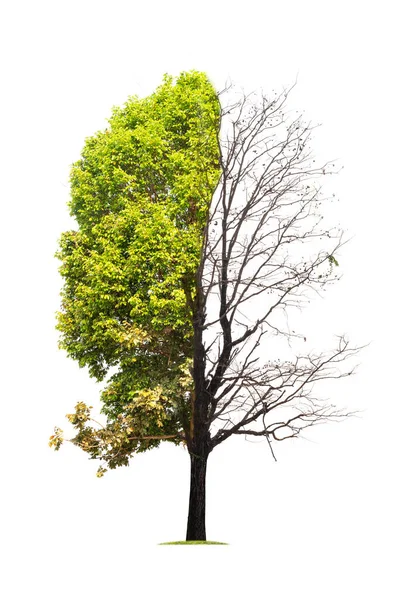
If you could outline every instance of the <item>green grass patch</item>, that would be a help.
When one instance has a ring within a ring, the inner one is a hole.
[[[175,541],[173,542],[166,542],[158,544],[159,545],[201,545],[199,544],[206,545],[229,545],[229,544],[221,542],[211,541]]]

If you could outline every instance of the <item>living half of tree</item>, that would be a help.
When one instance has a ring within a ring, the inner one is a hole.
[[[337,279],[337,253],[343,243],[341,230],[323,227],[321,209],[327,201],[318,184],[319,177],[336,169],[331,163],[317,166],[308,149],[312,127],[284,109],[288,90],[269,98],[262,94],[238,95],[231,87],[218,94],[204,73],[189,71],[175,79],[167,75],[154,93],[146,98],[130,97],[123,107],[114,109],[107,128],[86,140],[80,160],[72,166],[70,211],[78,227],[62,235],[58,252],[64,284],[57,328],[61,333],[60,346],[98,381],[108,378],[101,397],[104,424],[91,417],[91,407],[80,401],[68,418],[77,433],[70,441],[101,462],[97,475],[125,464],[137,453],[156,447],[164,440],[187,447],[191,467],[187,540],[205,540],[206,470],[209,454],[222,442],[235,435],[264,437],[272,450],[276,441],[299,436],[306,427],[350,415],[318,398],[313,389],[318,381],[344,377],[354,372],[347,360],[358,351],[342,335],[333,351],[306,353],[299,346],[305,335],[291,329],[288,316],[311,296]],[[56,427],[49,444],[58,451],[64,439],[63,431]]]

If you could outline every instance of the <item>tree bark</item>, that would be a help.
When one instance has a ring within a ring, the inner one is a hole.
[[[186,540],[189,541],[202,540],[206,541],[206,527],[205,523],[206,503],[206,473],[208,454],[203,452],[203,456],[190,453],[191,467],[190,492]]]

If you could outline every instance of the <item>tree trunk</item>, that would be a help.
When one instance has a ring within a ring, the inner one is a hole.
[[[191,465],[191,470],[190,491],[186,541],[202,540],[206,540],[205,512],[206,506],[206,473],[208,454],[206,453],[202,456],[190,453]]]

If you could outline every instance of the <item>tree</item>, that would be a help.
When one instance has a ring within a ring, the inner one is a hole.
[[[188,448],[191,470],[187,540],[205,540],[206,472],[208,457],[214,448],[233,435],[265,436],[274,457],[272,442],[299,436],[306,427],[351,415],[321,400],[312,393],[315,382],[349,376],[355,368],[338,368],[358,351],[341,335],[336,349],[328,353],[302,352],[298,346],[307,338],[288,327],[287,314],[308,300],[308,295],[336,280],[337,254],[343,243],[341,230],[323,227],[320,209],[327,201],[317,183],[319,177],[335,170],[331,162],[317,167],[308,148],[312,127],[285,111],[287,90],[269,100],[264,94],[234,97],[231,87],[218,95],[203,72],[182,73],[176,80],[167,76],[153,95],[143,99],[131,97],[123,108],[115,108],[107,129],[86,140],[81,159],[72,166],[70,209],[79,229],[62,234],[58,256],[62,263],[60,271],[65,281],[57,326],[62,335],[60,345],[99,382],[113,371],[100,397],[107,423],[103,425],[92,420],[89,406],[80,401],[68,418],[78,432],[72,440],[93,458],[102,460],[97,476],[128,462],[133,455],[158,446],[163,439]],[[63,441],[63,430],[56,428],[49,445],[58,450]],[[264,343],[283,339],[287,349],[278,346]],[[222,107],[223,95],[229,96],[231,104]],[[274,346],[284,353],[277,359]]]

